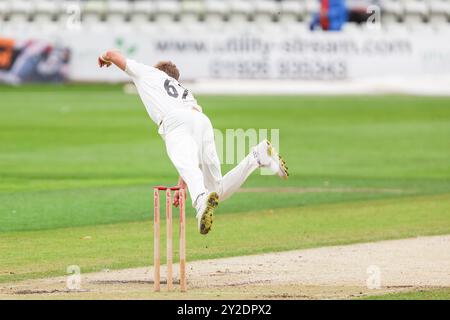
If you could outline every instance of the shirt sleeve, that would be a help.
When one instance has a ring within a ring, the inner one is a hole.
[[[130,59],[126,59],[126,65],[125,72],[131,77],[138,77],[140,73],[140,68],[141,70],[140,64],[134,60]]]
[[[125,71],[130,77],[134,78],[138,78],[142,76],[144,74],[149,75],[157,71],[157,69],[153,67],[140,63],[132,59],[127,59],[126,62],[126,66]]]

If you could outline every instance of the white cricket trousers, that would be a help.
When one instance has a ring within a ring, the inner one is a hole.
[[[170,159],[176,168],[179,174],[186,183],[191,197],[193,206],[196,207],[196,200],[203,193],[207,194],[214,191],[218,193],[220,202],[225,200],[238,190],[252,172],[259,167],[257,161],[252,153],[248,155],[233,169],[223,177],[221,171],[220,162],[218,157],[214,140],[214,134],[212,125],[208,117],[201,112],[190,109],[176,109],[164,118],[159,131],[165,142],[168,155]]]

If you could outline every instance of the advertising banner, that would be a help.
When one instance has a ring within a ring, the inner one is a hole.
[[[34,39],[21,40],[17,41],[13,38],[4,38],[0,37],[0,83],[6,83],[15,85],[28,82],[62,82],[68,78],[68,67],[70,59],[70,49],[65,47],[58,47],[47,41]]]
[[[96,59],[101,52],[111,48],[119,49],[130,58],[149,64],[153,64],[160,60],[172,60],[179,66],[184,80],[231,79],[251,79],[266,80],[289,79],[307,81],[330,81],[353,80],[396,76],[406,77],[426,75],[450,75],[450,32],[419,32],[413,33],[360,30],[349,33],[337,32],[297,32],[293,30],[281,33],[278,28],[266,28],[264,32],[234,28],[226,30],[193,29],[188,31],[174,26],[166,29],[151,28],[135,32],[118,28],[112,31],[92,32],[61,30],[55,35],[33,35],[44,42],[33,43],[33,52],[40,51],[45,53],[45,41],[61,44],[51,52],[57,56],[56,60],[61,68],[67,64],[69,52],[71,52],[70,66],[68,76],[70,80],[81,81],[125,81],[128,77],[119,71],[113,69],[101,73],[96,67]],[[1,58],[4,66],[12,54],[5,48]],[[45,67],[34,67],[33,77],[42,77],[42,72],[36,72]],[[49,63],[49,55],[43,54],[41,64]],[[24,54],[30,45],[22,44]],[[63,78],[63,71],[59,78]]]

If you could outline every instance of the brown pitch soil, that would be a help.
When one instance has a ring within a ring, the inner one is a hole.
[[[174,292],[167,292],[164,282],[165,272],[164,265],[161,271],[162,279],[161,292],[157,293],[153,292],[153,268],[137,268],[85,274],[81,274],[81,286],[79,290],[68,290],[66,285],[67,277],[59,277],[0,284],[0,299],[348,299],[370,295],[377,295],[390,292],[409,291],[427,288],[450,287],[450,236],[432,236],[416,238],[337,246],[209,260],[188,262],[188,292],[180,293],[176,284]],[[380,288],[368,288],[367,284],[375,286],[379,278]],[[179,276],[175,271],[175,280]],[[177,271],[178,264],[173,269]]]

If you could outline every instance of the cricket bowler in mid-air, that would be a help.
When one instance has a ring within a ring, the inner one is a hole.
[[[115,65],[130,76],[149,115],[159,128],[158,132],[165,142],[168,155],[180,175],[178,186],[182,188],[188,188],[192,200],[192,204],[197,213],[198,226],[200,234],[206,234],[210,231],[213,221],[213,214],[219,202],[228,198],[237,191],[251,173],[259,167],[265,167],[269,168],[280,177],[284,179],[288,178],[287,166],[271,145],[269,141],[265,140],[253,147],[250,153],[233,169],[222,177],[220,164],[215,145],[213,127],[208,117],[202,113],[202,109],[190,91],[182,86],[178,81],[180,74],[176,65],[169,61],[162,61],[153,66],[149,66],[124,57],[120,52],[112,50],[101,55],[98,59],[99,67]],[[174,205],[179,206],[179,193],[175,193],[174,198]]]

